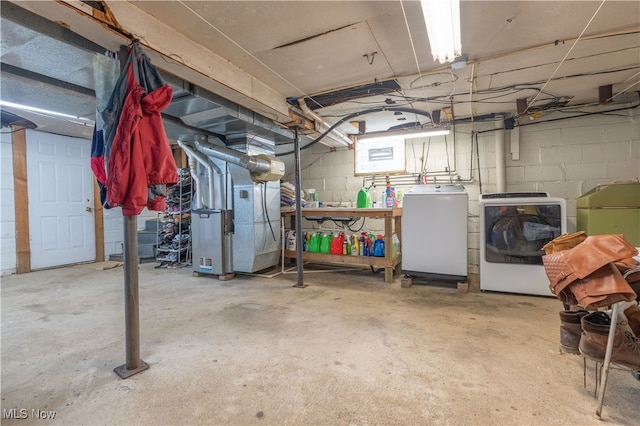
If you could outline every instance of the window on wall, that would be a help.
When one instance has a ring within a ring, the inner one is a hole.
[[[405,139],[401,136],[382,136],[380,137],[365,139],[359,139],[355,145],[355,176],[383,174],[384,175],[391,174],[406,173],[405,146]]]

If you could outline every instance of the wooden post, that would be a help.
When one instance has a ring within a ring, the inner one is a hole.
[[[16,273],[26,273],[31,271],[30,256],[29,214],[28,195],[27,163],[26,152],[26,130],[24,127],[13,125],[12,130],[13,173],[14,179],[14,199],[16,238]]]

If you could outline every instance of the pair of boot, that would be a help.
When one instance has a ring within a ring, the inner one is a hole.
[[[560,332],[560,346],[562,351],[577,354],[581,354],[586,357],[600,362],[604,360],[610,327],[611,319],[607,313],[600,311],[590,313],[584,310],[560,312],[561,323]],[[635,305],[625,309],[626,324],[620,324],[616,327],[613,344],[611,362],[622,365],[635,370],[640,370],[640,343],[636,336],[640,330],[640,308]]]

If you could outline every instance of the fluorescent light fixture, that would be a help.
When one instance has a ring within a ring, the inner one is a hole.
[[[461,55],[460,14],[460,7],[459,0],[421,0],[422,9],[426,25],[433,58],[441,63],[451,62],[457,57]]]
[[[53,111],[19,104],[0,100],[0,106],[12,108],[51,118],[59,118],[64,119],[68,122],[85,126],[91,126],[95,123],[93,120],[68,114],[61,113]]]
[[[405,129],[390,131],[373,132],[358,136],[357,137],[358,141],[363,140],[369,141],[377,139],[410,139],[424,137],[448,135],[451,131],[445,127],[436,127],[432,128],[424,127],[416,127],[418,128]]]

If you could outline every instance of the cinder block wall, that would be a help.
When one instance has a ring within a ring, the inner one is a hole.
[[[511,152],[511,131],[505,131],[507,191],[547,191],[552,196],[565,198],[567,202],[568,232],[576,231],[576,200],[581,195],[598,185],[621,181],[637,180],[640,176],[640,110],[628,110],[611,115],[597,115],[538,124],[531,121],[519,127],[519,159],[513,159]],[[477,279],[479,259],[479,220],[478,201],[480,193],[496,192],[496,144],[495,123],[474,123],[473,131],[478,132],[477,148],[479,152],[480,174],[476,154],[471,125],[456,125],[455,146],[453,150],[453,135],[447,136],[447,151],[443,136],[408,140],[406,144],[406,167],[408,173],[418,173],[421,168],[421,157],[426,157],[427,173],[443,171],[447,167],[453,171],[451,178],[444,176],[429,177],[430,182],[451,182],[464,184],[469,196],[469,257],[469,274],[471,283]],[[325,145],[318,144],[301,152],[302,189],[312,188],[317,189],[320,201],[338,203],[356,202],[357,191],[363,186],[363,177],[354,177],[354,150],[340,149],[332,153]],[[287,174],[284,180],[294,183],[293,158],[286,158]],[[383,229],[382,222],[369,220],[365,228],[378,232]],[[331,224],[319,225],[305,221],[306,229],[331,228]],[[398,190],[408,191],[412,185],[395,185]],[[373,188],[378,197],[381,189]]]

